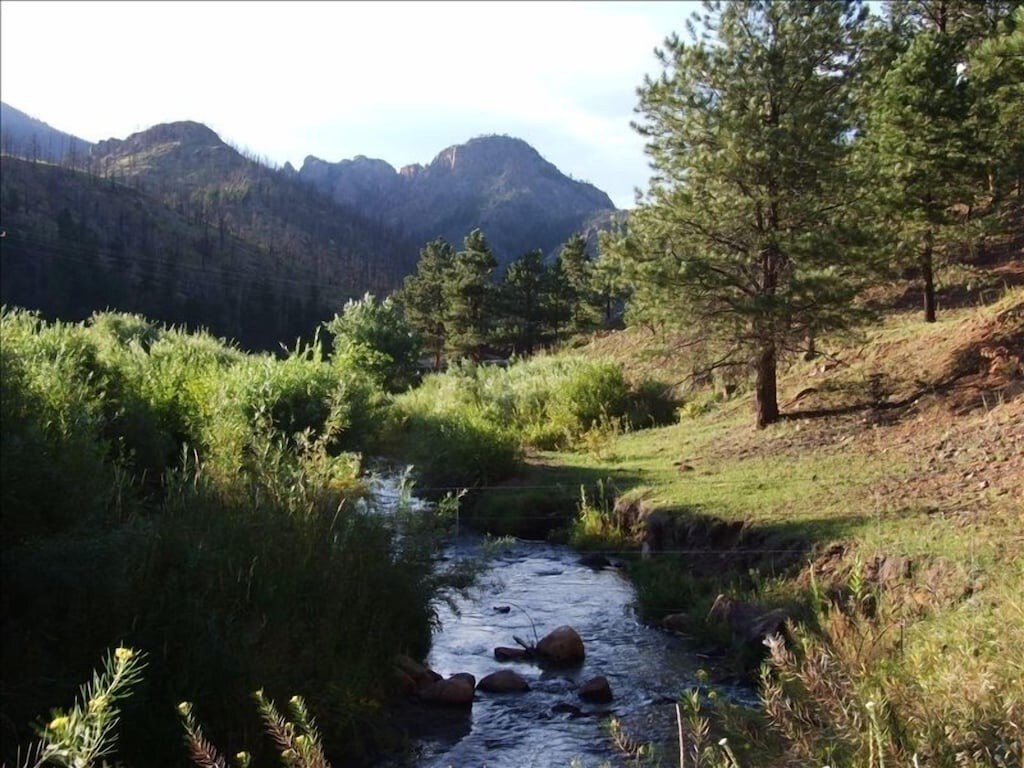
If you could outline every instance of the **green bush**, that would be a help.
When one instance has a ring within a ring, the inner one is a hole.
[[[5,309],[0,317],[3,540],[3,721],[13,726],[3,748],[27,741],[29,723],[70,698],[102,650],[122,641],[149,653],[151,673],[124,713],[123,756],[127,764],[171,765],[184,756],[172,704],[187,698],[201,704],[211,726],[228,741],[242,741],[251,725],[239,714],[249,693],[260,686],[278,696],[301,691],[326,717],[325,739],[339,755],[357,751],[380,718],[377,708],[389,693],[391,656],[397,652],[424,653],[434,620],[433,603],[448,588],[464,582],[464,574],[436,568],[436,530],[429,518],[362,513],[353,502],[360,493],[359,456],[344,451],[370,436],[383,417],[384,395],[364,374],[323,358],[317,344],[281,358],[246,355],[205,335],[159,327],[133,315],[96,315],[89,323],[49,325],[30,313]],[[454,443],[474,445],[463,435]]]
[[[0,439],[0,498],[3,541],[9,544],[67,528],[83,528],[101,523],[117,484],[113,468],[105,462],[110,449],[99,439],[105,422],[101,383],[102,375],[94,347],[81,327],[62,324],[47,326],[34,314],[4,308],[0,316]]]

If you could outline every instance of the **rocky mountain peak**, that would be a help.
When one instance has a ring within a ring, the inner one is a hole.
[[[307,157],[299,176],[337,201],[401,230],[420,243],[442,236],[457,245],[472,229],[481,228],[486,233],[500,261],[506,262],[535,247],[549,253],[599,213],[613,211],[615,206],[603,191],[564,175],[525,140],[503,135],[477,137],[463,144],[452,145],[438,153],[428,165],[408,164],[397,172],[385,162],[360,156],[333,164]]]
[[[494,135],[474,138],[464,144],[450,146],[439,153],[430,164],[429,169],[436,172],[463,173],[492,172],[512,166],[554,167],[543,158],[533,147],[523,140],[507,136]]]
[[[125,139],[108,139],[97,144],[94,153],[101,156],[113,152],[127,150],[136,152],[149,150],[162,145],[174,145],[191,148],[218,148],[227,146],[214,131],[204,124],[193,121],[180,121],[160,124],[130,135]]]
[[[99,173],[113,172],[128,177],[145,177],[148,183],[157,185],[165,183],[179,184],[186,188],[194,188],[246,174],[258,165],[227,144],[209,127],[195,121],[181,121],[157,125],[129,136],[125,140],[111,139],[97,143],[91,154],[91,162]]]

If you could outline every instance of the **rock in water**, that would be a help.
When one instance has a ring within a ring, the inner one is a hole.
[[[569,665],[582,662],[585,657],[584,643],[578,633],[571,626],[565,625],[557,628],[540,640],[536,647],[536,652],[545,662],[561,665]]]
[[[591,568],[595,570],[600,570],[604,568],[609,567],[611,563],[606,556],[598,552],[583,554],[579,559],[580,564]]]
[[[462,673],[434,682],[419,690],[419,698],[424,703],[433,705],[457,707],[472,707],[475,691],[475,680],[472,675]]]
[[[578,692],[579,697],[586,701],[601,703],[607,703],[612,701],[613,695],[610,685],[606,677],[602,676],[597,676],[585,682]]]
[[[530,690],[528,682],[519,674],[511,670],[506,669],[492,673],[481,679],[477,686],[478,690],[495,693],[524,692]]]
[[[531,659],[531,654],[526,648],[499,647],[494,648],[494,656],[497,661],[525,661]]]
[[[395,673],[403,690],[409,689],[411,683],[411,690],[417,690],[442,679],[442,676],[408,656],[404,654],[397,654],[393,659]]]

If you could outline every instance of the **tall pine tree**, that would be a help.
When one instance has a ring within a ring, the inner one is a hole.
[[[502,315],[501,320],[503,340],[510,345],[514,353],[531,355],[545,334],[548,285],[546,279],[546,269],[541,251],[535,250],[525,254],[509,264],[501,288],[501,299]]]
[[[867,12],[856,2],[762,1],[705,4],[702,34],[688,44],[673,35],[658,54],[665,71],[657,81],[647,78],[640,91],[638,131],[645,137],[654,175],[647,195],[630,218],[630,238],[635,239],[634,281],[655,281],[659,301],[670,302],[679,316],[717,341],[726,359],[745,361],[754,369],[756,425],[761,428],[779,419],[776,373],[779,356],[796,349],[809,332],[845,325],[852,319],[847,304],[857,288],[862,265],[850,255],[846,216],[850,194],[844,174],[859,35]]]
[[[877,166],[875,175],[880,217],[887,220],[897,242],[898,251],[918,266],[923,284],[923,308],[926,322],[936,321],[935,256],[960,218],[952,209],[955,203],[968,203],[976,193],[981,173],[979,164],[983,156],[969,120],[971,105],[966,82],[957,69],[964,63],[965,51],[960,37],[929,29],[917,33],[909,46],[890,67],[872,101],[865,142]]]
[[[445,312],[444,323],[446,331],[446,348],[455,357],[469,357],[478,361],[486,347],[490,342],[495,322],[496,288],[491,278],[498,262],[481,230],[475,229],[465,238],[463,249],[454,256],[452,268],[443,287]]]
[[[594,286],[594,265],[587,252],[586,240],[581,233],[574,233],[565,243],[560,253],[560,259],[570,291],[571,306],[570,325],[570,332],[584,332],[592,330],[600,323],[598,300]]]
[[[397,295],[398,302],[402,305],[407,323],[421,338],[424,348],[432,354],[435,370],[440,367],[447,340],[446,323],[446,300],[445,285],[449,280],[454,267],[455,251],[443,237],[428,243],[421,251],[416,273],[406,277],[402,288]]]

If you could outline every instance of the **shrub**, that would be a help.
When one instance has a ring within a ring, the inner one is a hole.
[[[343,361],[346,367],[359,367],[380,386],[394,392],[403,390],[415,381],[422,347],[420,341],[406,322],[401,309],[389,297],[378,303],[372,294],[367,293],[361,300],[351,300],[346,303],[341,315],[337,315],[323,326],[333,335],[333,357]]]
[[[57,324],[48,327],[35,314],[4,308],[0,314],[0,418],[4,427],[0,433],[0,503],[3,509],[2,530],[4,541],[11,543],[69,528],[82,528],[101,523],[117,485],[112,467],[105,462],[110,449],[99,439],[104,427],[103,372],[97,359],[96,349],[80,326]]]
[[[368,377],[323,358],[316,343],[280,359],[246,355],[204,335],[160,328],[135,316],[96,315],[89,324],[47,324],[31,313],[4,309],[0,321],[3,511],[3,717],[18,733],[49,704],[65,700],[102,649],[121,641],[149,652],[152,673],[124,713],[124,753],[128,764],[173,764],[180,737],[166,703],[195,698],[219,732],[234,740],[248,730],[238,705],[258,685],[279,696],[299,689],[329,718],[323,739],[342,755],[360,750],[388,693],[392,654],[425,652],[434,620],[433,601],[465,580],[465,574],[436,567],[437,528],[428,516],[376,515],[351,503],[360,492],[359,457],[343,450],[366,439],[382,417],[383,393]]]

